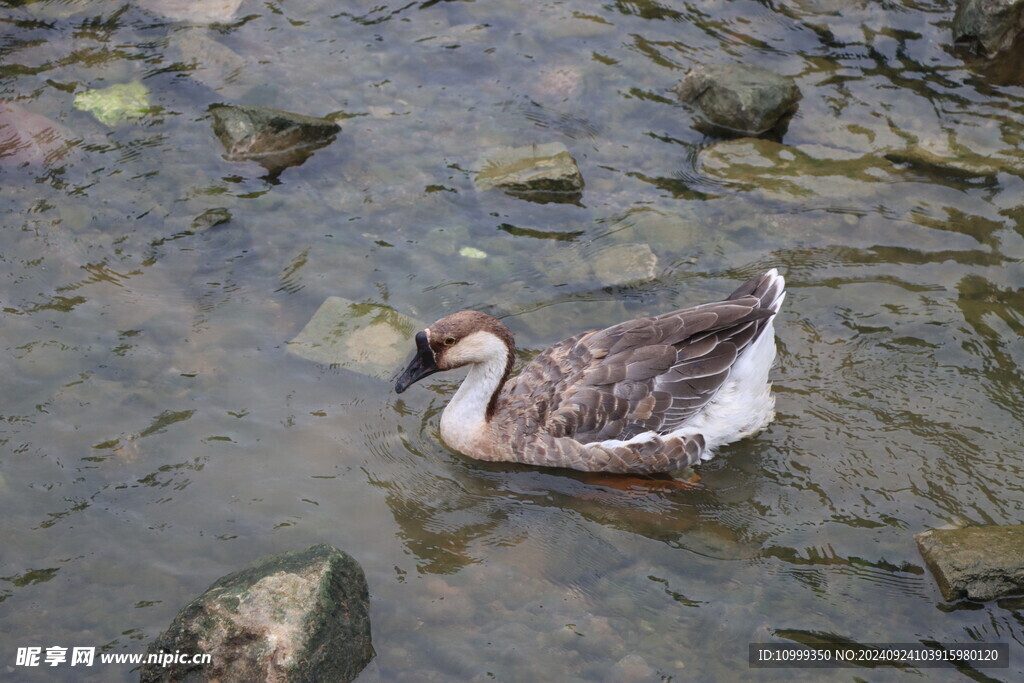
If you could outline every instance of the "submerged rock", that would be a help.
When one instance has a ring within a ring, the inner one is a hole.
[[[6,167],[19,166],[39,167],[55,165],[65,160],[69,155],[72,149],[70,142],[73,136],[65,127],[42,115],[33,113],[15,104],[0,101],[0,166]]]
[[[833,198],[843,201],[877,192],[874,184],[898,176],[899,169],[891,162],[874,154],[855,157],[817,155],[828,150],[789,146],[772,140],[757,138],[743,138],[718,142],[703,149],[698,158],[698,167],[701,173],[718,181],[760,193],[775,200],[805,202],[809,198]]]
[[[698,109],[704,120],[697,123],[699,127],[709,128],[713,132],[721,132],[737,135],[761,136],[781,131],[790,116],[796,111],[801,94],[793,78],[779,75],[762,68],[743,65],[711,65],[698,67],[690,71],[684,79],[672,89],[680,101],[693,105]]]
[[[257,681],[301,680],[352,681],[373,657],[368,609],[368,589],[363,571],[354,559],[330,545],[320,544],[303,551],[268,556],[215,582],[208,590],[179,612],[168,629],[149,646],[148,654],[200,653],[212,655],[210,664],[146,664],[139,673],[141,682],[196,680],[234,680]]]
[[[227,97],[240,96],[252,85],[245,82],[243,76],[247,60],[210,35],[217,35],[205,28],[197,27],[187,27],[175,31],[170,38],[168,46],[174,60],[182,63],[187,69],[190,77]]]
[[[631,653],[626,655],[617,661],[610,669],[611,676],[613,680],[625,681],[635,681],[665,679],[665,676],[659,676],[659,672],[652,668],[643,657],[635,653]]]
[[[415,333],[426,326],[401,314],[389,307],[379,304],[355,302],[334,296],[327,298],[300,333],[287,344],[288,352],[308,360],[348,369],[368,376],[385,379],[391,376],[407,357]]]
[[[576,162],[563,143],[556,142],[513,148],[498,148],[487,153],[479,165],[482,169],[474,180],[478,190],[498,188],[513,196],[541,203],[556,202],[576,203],[581,199],[584,183]]]
[[[617,245],[604,249],[593,256],[592,262],[595,279],[603,286],[614,286],[651,280],[656,276],[657,268],[657,257],[647,244],[636,243]]]
[[[198,215],[191,223],[191,231],[197,231],[206,230],[231,221],[232,216],[229,210],[223,207],[219,207],[209,209]]]
[[[244,0],[138,0],[138,4],[146,9],[174,20],[205,24],[210,23],[222,23],[230,21],[236,16],[237,10]]]
[[[952,155],[940,155],[920,145],[911,145],[904,149],[885,152],[885,158],[894,163],[903,164],[922,172],[942,176],[967,179],[993,177],[1002,172],[1024,175],[1024,160],[1017,160],[1004,156],[979,154],[965,149],[956,149]]]
[[[582,79],[582,72],[578,66],[569,64],[561,67],[543,70],[532,84],[530,91],[531,98],[543,102],[564,102],[574,97],[579,90]]]
[[[957,6],[952,25],[953,38],[957,42],[973,42],[979,45],[987,55],[994,55],[1009,49],[1024,33],[1024,0],[957,0]]]
[[[717,142],[702,149],[698,157],[698,171],[714,180],[758,192],[774,199],[788,201],[805,201],[809,196],[818,199],[832,198],[847,202],[854,197],[865,197],[876,192],[874,184],[914,180],[922,173],[941,181],[959,185],[965,182],[988,182],[1002,172],[1024,177],[1024,160],[1015,156],[1013,149],[996,149],[979,152],[958,144],[943,146],[926,142],[855,157],[849,151],[819,146],[792,146],[761,138],[741,138]]]
[[[139,81],[129,83],[112,85],[104,88],[85,91],[75,96],[73,106],[77,109],[89,112],[98,120],[106,125],[111,126],[126,120],[140,118],[150,111],[149,89]]]
[[[230,161],[255,161],[272,173],[277,173],[289,167],[302,164],[314,151],[330,144],[341,129],[339,125],[327,119],[311,117],[264,106],[213,105],[210,109],[213,120],[213,130],[227,152],[225,158]]]
[[[945,600],[950,601],[964,598],[981,601],[990,600],[1005,596],[1024,593],[1024,525],[986,526],[957,529],[928,530],[915,535],[919,551],[936,580]]]

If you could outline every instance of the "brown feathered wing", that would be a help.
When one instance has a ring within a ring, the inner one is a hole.
[[[727,300],[622,323],[600,331],[586,332],[558,343],[533,360],[507,385],[496,412],[512,423],[502,426],[517,451],[541,450],[530,458],[542,465],[561,458],[609,457],[622,459],[623,471],[633,471],[637,460],[651,457],[650,450],[661,447],[660,465],[651,462],[650,472],[687,466],[699,459],[704,442],[699,438],[669,443],[658,440],[648,448],[613,449],[616,453],[587,453],[587,445],[612,439],[627,440],[646,431],[664,435],[675,431],[704,407],[725,382],[736,359],[760,334],[775,311],[771,307],[782,291],[763,275],[744,284]],[[679,467],[669,467],[674,457]]]

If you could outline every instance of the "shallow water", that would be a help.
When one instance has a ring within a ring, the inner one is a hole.
[[[220,576],[262,555],[328,542],[352,554],[367,571],[376,657],[366,680],[918,679],[1017,679],[1024,670],[1024,610],[1020,601],[944,604],[915,547],[912,534],[935,526],[1022,522],[1024,312],[1024,88],[993,83],[948,44],[952,8],[943,2],[607,2],[243,3],[232,21],[211,25],[172,21],[132,4],[64,1],[2,3],[0,98],[61,125],[70,144],[53,159],[0,169],[4,221],[0,244],[4,396],[0,404],[0,673],[15,679],[131,680],[130,667],[15,667],[18,646],[92,646],[113,652],[141,652],[186,603]],[[778,265],[791,289],[778,323],[777,419],[764,433],[721,450],[694,491],[618,489],[579,474],[476,462],[449,451],[438,441],[438,416],[458,378],[435,376],[397,397],[389,382],[297,358],[286,348],[328,295],[388,306],[427,323],[458,308],[478,308],[505,317],[525,353],[575,332],[726,295],[745,277]],[[796,77],[804,98],[782,142],[721,141],[703,136],[666,91],[696,64],[753,63]],[[810,633],[853,642],[1008,642],[1012,666],[999,670],[754,670],[747,667],[747,643],[799,641]],[[337,120],[344,128],[334,143],[273,179],[258,165],[225,161],[206,112],[217,102],[268,105]],[[577,161],[587,185],[579,204],[536,203],[472,187],[487,149],[564,142]],[[76,92],[137,80],[149,87],[153,108],[143,117],[108,126],[71,106]],[[646,243],[659,259],[653,279],[605,287],[590,267],[608,249]],[[913,144],[947,159],[986,159],[988,171],[964,173],[898,161]],[[231,221],[205,229],[192,224],[210,211]]]

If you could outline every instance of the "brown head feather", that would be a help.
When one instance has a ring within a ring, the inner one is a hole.
[[[427,328],[430,347],[434,354],[438,368],[442,370],[451,370],[466,363],[451,364],[447,359],[447,351],[464,338],[476,332],[485,331],[493,334],[503,341],[508,351],[503,377],[489,401],[486,414],[489,420],[493,415],[498,397],[511,372],[515,358],[515,349],[514,338],[510,330],[499,320],[484,313],[466,310],[451,314],[442,318]]]

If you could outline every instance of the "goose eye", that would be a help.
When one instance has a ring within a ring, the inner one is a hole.
[[[446,346],[451,346],[455,344],[456,340],[453,336],[449,336],[445,338],[444,337],[443,344]]]

